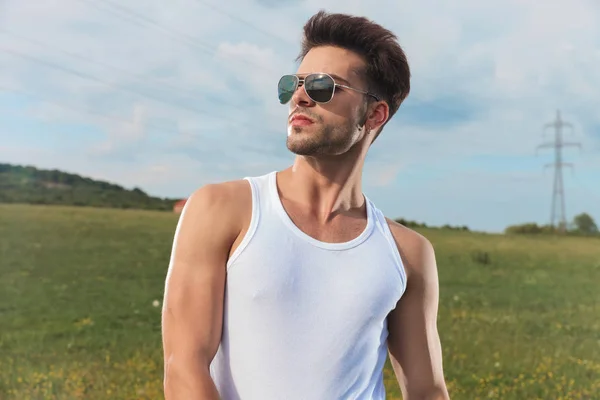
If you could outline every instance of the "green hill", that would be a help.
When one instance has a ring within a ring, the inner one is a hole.
[[[177,199],[173,199],[153,197],[147,194],[139,188],[127,189],[119,185],[57,170],[45,170],[30,166],[23,166],[0,163],[0,203],[17,203],[79,206],[146,209],[159,210],[172,210],[173,206]]]

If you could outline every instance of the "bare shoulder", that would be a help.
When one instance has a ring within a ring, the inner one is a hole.
[[[189,197],[186,203],[181,216],[181,220],[193,220],[199,217],[206,219],[217,218],[222,221],[233,221],[240,218],[247,211],[251,201],[251,190],[248,182],[243,180],[235,180],[223,182],[207,184],[196,189]]]
[[[182,241],[196,242],[200,240],[208,243],[218,239],[224,246],[231,246],[251,219],[252,201],[251,187],[246,180],[236,180],[209,184],[199,187],[191,194],[186,202],[179,220],[175,239],[177,243]]]
[[[241,209],[251,201],[251,193],[249,183],[244,180],[236,180],[217,183],[207,184],[196,189],[189,197],[183,210],[183,214],[193,214],[197,213],[206,214],[207,210],[214,211],[224,211],[235,212]]]
[[[408,278],[412,274],[421,274],[427,272],[427,269],[436,268],[434,247],[430,241],[423,235],[393,220],[386,218],[392,234],[394,238],[403,262],[406,266]]]

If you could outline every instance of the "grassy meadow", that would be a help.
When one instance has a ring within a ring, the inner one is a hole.
[[[177,215],[167,212],[16,205],[0,205],[0,399],[162,399],[162,355],[160,331],[160,306],[154,301],[162,299],[164,281]],[[452,399],[600,399],[600,238],[511,237],[441,230],[421,230],[436,247],[441,289],[439,325],[443,345],[445,372]],[[389,366],[385,371],[389,399],[401,399],[400,393]]]

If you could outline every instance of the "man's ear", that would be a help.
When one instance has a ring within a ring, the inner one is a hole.
[[[365,126],[371,131],[377,131],[384,125],[387,120],[389,116],[389,107],[385,101],[379,101],[370,106],[370,109]]]

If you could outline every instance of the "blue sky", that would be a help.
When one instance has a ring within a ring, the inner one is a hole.
[[[543,125],[554,120],[557,109],[576,129],[564,139],[582,143],[583,149],[565,149],[564,160],[575,165],[574,172],[564,171],[568,220],[584,210],[600,222],[600,67],[600,5],[593,0],[551,1],[544,2],[505,0],[445,2],[434,0],[415,2],[383,0],[371,5],[365,1],[267,0],[180,0],[169,2],[154,0],[50,0],[42,3],[13,0],[0,0],[0,162],[34,165],[43,168],[56,168],[143,189],[157,196],[184,197],[203,184],[261,174],[287,167],[294,157],[285,148],[287,108],[277,103],[276,84],[281,74],[295,71],[302,24],[319,9],[364,15],[394,30],[406,51],[413,74],[411,94],[370,150],[364,173],[364,191],[390,218],[401,217],[437,224],[467,225],[473,229],[498,232],[511,224],[526,222],[549,223],[553,172],[543,167],[553,159],[552,150],[535,151],[537,145],[553,138],[543,136]]]

